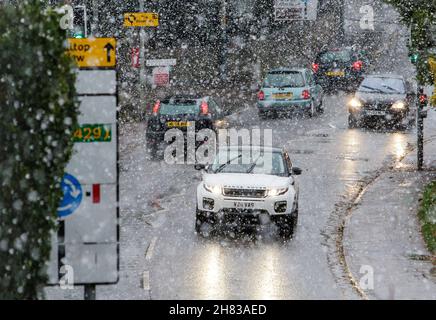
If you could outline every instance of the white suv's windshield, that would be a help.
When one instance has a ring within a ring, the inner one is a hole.
[[[210,169],[213,173],[241,173],[264,174],[284,176],[288,175],[284,160],[281,152],[262,151],[260,152],[251,152],[248,150],[222,150],[224,151],[219,151]]]

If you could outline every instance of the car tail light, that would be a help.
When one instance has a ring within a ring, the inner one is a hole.
[[[359,61],[354,62],[352,66],[352,68],[356,71],[360,71],[362,69],[363,63],[363,62],[359,60]]]
[[[160,100],[157,100],[154,106],[152,111],[153,113],[153,115],[157,115],[157,114],[159,111],[161,103]]]
[[[311,95],[310,96],[310,91],[308,90],[303,90],[301,97],[305,100],[310,99]]]
[[[205,101],[204,100],[201,104],[200,109],[201,114],[204,115],[208,115],[209,113],[208,103]]]
[[[312,69],[314,73],[317,73],[319,70],[320,65],[316,63],[312,63]]]
[[[265,99],[265,95],[263,91],[260,91],[258,94],[258,100],[264,100]]]

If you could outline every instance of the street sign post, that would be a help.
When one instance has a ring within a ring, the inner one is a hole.
[[[177,60],[175,59],[148,59],[150,60],[146,60],[146,66],[149,67],[159,67],[174,66],[177,64]]]
[[[78,39],[70,38],[68,41],[68,47],[67,54],[74,58],[77,64],[81,68],[87,68],[115,67],[116,63],[116,54],[115,50],[116,46],[116,40],[113,38],[94,38]]]
[[[159,25],[159,16],[157,13],[145,12],[138,12],[134,13],[125,13],[124,16],[124,26],[127,27],[158,27]]]
[[[71,46],[82,52],[84,59],[77,63],[81,68],[77,71],[76,89],[80,103],[79,125],[72,134],[72,138],[75,143],[72,157],[66,168],[66,173],[61,184],[64,196],[58,209],[59,223],[58,233],[52,236],[52,250],[49,271],[49,283],[53,285],[63,283],[66,276],[75,285],[85,285],[85,298],[95,298],[95,284],[114,284],[118,282],[119,264],[119,230],[118,141],[117,84],[116,70],[108,67],[108,59],[115,67],[115,41],[106,39],[84,39],[80,42],[70,41],[69,55],[71,52]],[[109,43],[112,51],[104,54],[99,51]],[[70,270],[74,275],[65,275],[65,270]],[[98,51],[88,53],[93,48]]]
[[[303,21],[301,20],[315,21],[317,18],[318,0],[274,0],[274,11],[275,21]]]

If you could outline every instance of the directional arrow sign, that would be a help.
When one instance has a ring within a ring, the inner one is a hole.
[[[125,13],[124,16],[124,26],[127,27],[158,27],[159,25],[159,16],[157,13],[145,12],[139,12],[135,13]]]
[[[70,38],[68,41],[67,55],[73,57],[79,67],[84,68],[115,67],[116,63],[116,40],[113,38],[90,38],[80,39]]]

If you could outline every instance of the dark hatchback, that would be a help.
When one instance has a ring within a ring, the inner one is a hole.
[[[326,92],[333,92],[337,90],[354,91],[363,79],[364,74],[368,68],[369,61],[364,54],[353,49],[349,48],[342,49],[326,50],[319,53],[312,65],[312,69],[314,73],[317,83],[321,85]]]
[[[227,128],[228,124],[224,117],[225,115],[220,104],[217,99],[208,96],[204,97],[192,96],[173,96],[160,100],[156,101],[152,109],[152,113],[148,119],[146,132],[147,150],[152,157],[155,157],[160,144],[165,139],[165,134],[168,130],[175,129],[181,130],[185,135],[189,128],[194,128],[196,133],[203,129],[210,129],[216,131],[222,128]]]

